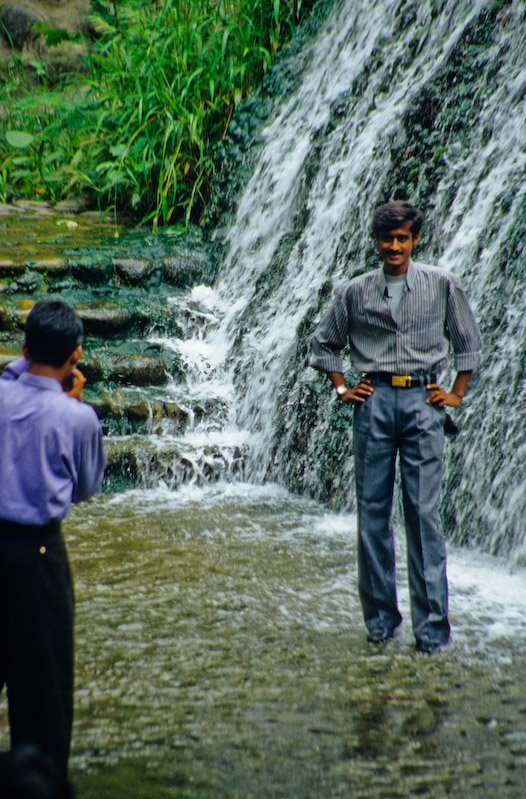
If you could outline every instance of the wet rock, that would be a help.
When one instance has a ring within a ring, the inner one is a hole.
[[[132,258],[113,258],[113,264],[116,272],[122,282],[128,285],[143,285],[155,273],[155,265],[146,259]]]
[[[182,252],[177,254],[161,258],[163,269],[163,276],[165,281],[180,288],[186,288],[194,286],[206,281],[209,269],[208,259],[205,254],[193,252]]]
[[[43,201],[21,200],[16,200],[14,204],[16,208],[23,212],[25,216],[41,217],[42,216],[52,216],[54,213],[53,207],[50,203]]]
[[[117,490],[128,485],[137,485],[140,474],[140,469],[136,453],[129,439],[125,439],[117,441],[113,440],[105,449],[108,463],[105,473],[104,481],[106,486],[112,490]]]
[[[0,305],[0,330],[7,330],[11,327],[12,323],[12,314],[9,308],[4,305]]]
[[[183,408],[175,402],[164,403],[164,412],[167,418],[176,423],[182,430],[186,429],[189,422],[189,411]]]
[[[109,365],[108,378],[116,383],[140,385],[148,384],[159,385],[167,382],[168,378],[166,372],[165,364],[162,358],[143,354],[120,354],[118,353],[111,356]]]
[[[27,272],[11,284],[11,291],[13,292],[34,293],[40,289],[42,285],[42,277],[38,274],[34,272]]]
[[[23,263],[17,262],[7,259],[0,259],[0,274],[11,276],[16,276],[22,274],[26,269],[26,265]]]
[[[87,386],[101,381],[104,377],[104,369],[102,363],[95,357],[91,357],[84,352],[81,361],[79,364],[79,369],[86,379]]]
[[[109,302],[105,300],[94,300],[89,302],[77,304],[75,309],[82,320],[87,333],[98,335],[113,335],[118,333],[125,329],[130,323],[130,316],[129,312],[116,303]]]
[[[12,315],[14,318],[15,322],[18,327],[24,327],[27,317],[37,301],[30,299],[24,298],[17,301],[16,307]]]
[[[14,206],[5,204],[0,202],[0,217],[14,216],[18,214],[17,210]]]
[[[13,44],[15,48],[21,49],[26,40],[30,38],[33,25],[37,22],[45,21],[45,17],[34,9],[18,5],[9,5],[0,12],[0,29],[5,39],[8,44]]]
[[[150,405],[145,398],[129,401],[124,410],[127,417],[131,422],[146,422],[152,417],[152,410]]]
[[[64,258],[44,258],[33,261],[29,261],[28,264],[32,270],[52,276],[61,274],[68,271],[69,266],[67,260]]]
[[[56,203],[54,207],[55,212],[62,214],[77,214],[81,212],[87,208],[86,203],[80,198],[69,198]]]
[[[87,210],[85,211],[81,211],[78,215],[79,218],[88,222],[90,221],[109,226],[116,227],[118,224],[128,222],[122,217],[117,218],[113,215],[108,214],[104,215],[100,210]]]
[[[110,259],[92,258],[86,257],[73,262],[71,268],[73,276],[81,282],[93,285],[97,285],[108,282],[111,278],[113,274],[113,265]]]
[[[112,408],[111,401],[106,397],[90,397],[85,400],[92,407],[93,407],[98,417],[101,421],[109,417],[112,413]]]
[[[205,418],[226,418],[228,414],[229,408],[228,403],[222,398],[215,397],[207,399],[196,404],[193,409],[196,421],[201,421]]]

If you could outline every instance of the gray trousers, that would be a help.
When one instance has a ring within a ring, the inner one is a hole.
[[[371,636],[391,635],[402,619],[398,608],[396,591],[394,542],[391,516],[397,452],[399,457],[407,546],[408,568],[413,631],[418,644],[446,644],[449,638],[448,599],[445,544],[438,510],[442,473],[445,412],[424,402],[430,391],[424,388],[398,388],[373,380],[374,394],[354,409],[354,452],[357,501],[359,590],[365,623]]]

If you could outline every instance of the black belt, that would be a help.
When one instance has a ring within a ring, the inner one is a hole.
[[[374,372],[372,373],[367,373],[363,376],[370,380],[376,380],[387,384],[397,388],[408,388],[425,387],[429,384],[437,382],[437,374],[419,374],[415,375],[407,374],[393,374],[385,372]]]

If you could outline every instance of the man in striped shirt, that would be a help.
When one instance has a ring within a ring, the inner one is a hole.
[[[432,267],[417,265],[410,259],[424,219],[422,212],[407,202],[392,202],[376,210],[372,227],[383,268],[355,278],[340,292],[313,335],[311,366],[328,374],[341,402],[354,404],[354,458],[357,501],[359,590],[369,641],[377,643],[391,638],[402,620],[396,597],[394,544],[391,517],[396,455],[399,459],[407,544],[412,623],[418,651],[429,653],[449,642],[449,631],[445,544],[438,509],[441,483],[446,406],[459,407],[473,370],[481,361],[481,339],[474,316],[462,288],[451,274]],[[361,377],[355,386],[347,386],[343,375],[345,367],[339,353],[348,343],[352,362]],[[449,392],[437,380],[448,361],[451,346],[457,373]]]

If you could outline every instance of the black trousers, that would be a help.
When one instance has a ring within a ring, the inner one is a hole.
[[[36,746],[42,753],[54,761],[58,779],[66,780],[73,716],[74,645],[73,639],[74,603],[72,579],[59,521],[43,527],[21,525],[0,520],[0,692],[6,684],[12,749],[28,745]]]

